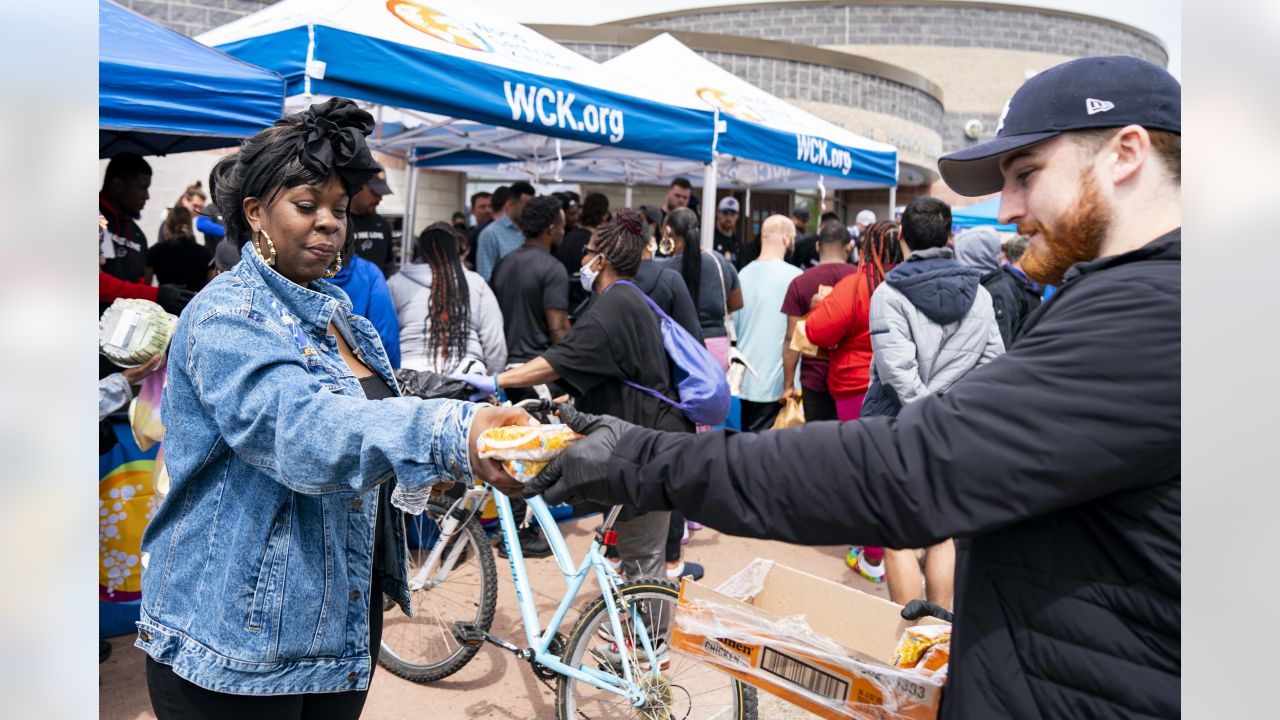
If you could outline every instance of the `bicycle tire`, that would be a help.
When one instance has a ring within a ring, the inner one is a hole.
[[[439,587],[412,592],[414,618],[407,618],[396,606],[385,612],[383,634],[378,663],[393,674],[416,683],[429,683],[455,674],[476,655],[481,646],[460,644],[452,637],[452,623],[456,621],[473,622],[476,628],[487,632],[492,624],[496,606],[498,586],[494,559],[485,533],[478,520],[473,518],[460,528],[460,538],[468,544],[448,580]],[[444,657],[423,662],[406,650],[401,640],[414,632],[440,636],[444,648],[453,647]],[[421,516],[406,515],[406,530],[412,532],[416,523],[431,522],[438,537],[440,520],[448,510],[448,506],[432,502]],[[427,547],[408,550],[408,576],[413,577],[431,549]],[[446,602],[455,609],[446,613],[436,606]],[[469,564],[474,564],[473,573],[459,575]],[[474,575],[474,590],[463,580]],[[466,600],[454,599],[455,593]]]
[[[664,714],[650,715],[628,705],[619,698],[563,675],[558,678],[556,690],[557,720],[594,720],[607,717],[651,718],[659,717],[698,719],[705,716],[694,712],[692,707],[671,709]],[[720,693],[727,701],[709,706],[705,717],[728,718],[732,720],[756,720],[758,709],[757,690],[702,662],[670,648],[672,666],[661,671],[662,676],[671,680],[682,679],[686,681],[693,676],[684,674],[687,669],[697,667],[696,674],[705,676],[702,681],[725,686]],[[608,621],[608,612],[602,595],[585,610],[575,625],[565,646],[564,662],[573,667],[578,667],[592,650],[592,646],[601,642],[597,634],[600,625]],[[624,583],[618,590],[630,603],[648,600],[661,602],[673,613],[679,593],[677,584],[671,581],[642,579]],[[610,703],[579,702],[579,688],[588,689],[600,697],[608,699]],[[606,714],[594,714],[597,704],[614,711]],[[690,698],[705,695],[706,691],[690,693],[686,690],[683,695]],[[683,667],[677,667],[677,661],[683,661]],[[579,705],[593,705],[585,710]]]

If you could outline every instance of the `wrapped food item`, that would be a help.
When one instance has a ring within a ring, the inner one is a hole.
[[[557,455],[582,436],[563,424],[550,424],[531,426],[507,426],[490,429],[481,434],[477,442],[477,450],[480,457],[499,460],[509,475],[522,482],[531,481]]]
[[[167,313],[160,305],[147,300],[120,298],[114,301],[101,316],[99,325],[100,333],[100,352],[118,366],[128,368],[140,366],[165,350],[171,338],[177,318]]]
[[[506,472],[516,479],[523,483],[527,483],[537,476],[546,466],[549,462],[541,461],[519,460],[504,460],[502,465]]]
[[[949,664],[949,641],[930,646],[919,660],[914,669],[916,673],[939,682],[945,682],[947,672]]]
[[[484,432],[477,441],[477,450],[480,458],[490,458],[502,461],[516,460],[548,462],[581,436],[564,424],[548,424],[529,426],[508,426],[492,428]]]
[[[943,624],[914,626],[906,629],[900,639],[892,661],[892,666],[903,668],[915,668],[930,648],[937,645],[949,644],[951,633],[951,626]]]

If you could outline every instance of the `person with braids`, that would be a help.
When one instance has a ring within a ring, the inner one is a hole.
[[[726,321],[729,314],[742,308],[744,303],[738,273],[730,262],[717,253],[702,250],[700,241],[699,218],[695,212],[686,208],[676,208],[666,215],[661,225],[661,237],[658,243],[658,251],[665,266],[680,273],[697,310],[704,344],[727,372],[730,341]]]
[[[860,236],[861,250],[857,267],[836,284],[827,296],[820,298],[815,294],[812,298],[812,309],[806,319],[804,330],[808,340],[819,347],[828,349],[828,365],[826,387],[834,401],[837,419],[843,422],[858,419],[870,380],[872,353],[869,313],[872,295],[887,273],[903,260],[897,222],[881,221],[867,227]],[[847,553],[846,562],[852,570],[871,582],[882,583],[885,576],[884,547],[854,546]]]
[[[834,399],[837,418],[841,421],[857,420],[869,384],[872,355],[869,320],[870,298],[887,273],[903,260],[897,222],[882,221],[870,225],[861,235],[859,262],[852,272],[834,284],[832,291],[823,298],[812,296],[812,310],[807,316],[804,329],[807,339],[816,346],[828,349],[828,367],[825,387]]]
[[[474,372],[497,373],[504,369],[507,359],[503,317],[497,298],[479,274],[464,268],[459,253],[458,235],[454,228],[442,221],[426,227],[416,240],[413,263],[405,266],[388,282],[396,314],[399,318],[402,367],[445,374]]]
[[[580,273],[582,286],[597,296],[564,340],[531,361],[497,375],[469,375],[462,378],[485,393],[559,381],[574,398],[574,406],[586,412],[610,415],[644,427],[690,433],[695,428],[679,409],[635,387],[631,383],[649,388],[678,403],[678,396],[657,315],[648,306],[641,291],[630,281],[640,266],[644,249],[643,220],[638,212],[623,207],[583,248]],[[670,512],[638,514],[625,507],[616,526],[618,537],[617,549],[625,576],[632,578],[667,578],[667,548]],[[686,562],[686,571],[701,577],[702,569]],[[666,653],[664,641],[659,655]]]
[[[511,494],[521,485],[474,451],[479,434],[492,426],[533,423],[527,413],[454,401],[398,397],[390,363],[370,321],[352,314],[347,294],[325,280],[340,270],[348,201],[378,171],[365,142],[374,118],[347,99],[334,98],[286,118],[244,142],[239,151],[219,161],[215,202],[226,222],[227,237],[242,245],[242,261],[210,282],[180,317],[169,352],[168,383],[162,402],[170,491],[156,509],[142,539],[140,616],[136,645],[147,654],[146,675],[153,710],[160,720],[183,718],[351,719],[361,715],[380,643],[384,593],[410,613],[404,523],[395,507],[420,512],[433,492],[480,478]]]
[[[851,235],[845,225],[837,220],[829,220],[820,227],[817,244],[819,263],[792,280],[786,291],[781,310],[788,318],[786,341],[783,346],[783,377],[794,377],[796,367],[799,362],[802,392],[801,397],[806,422],[837,419],[838,415],[835,401],[828,389],[828,361],[826,357],[802,356],[793,346],[792,338],[800,323],[811,312],[813,300],[824,288],[829,292],[844,278],[854,273],[854,267],[847,262],[852,242]],[[783,392],[783,400],[794,395],[794,387],[786,385]]]

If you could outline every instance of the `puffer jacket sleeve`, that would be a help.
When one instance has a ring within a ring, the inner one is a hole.
[[[678,509],[725,533],[805,544],[867,544],[901,548],[926,547],[946,538],[974,535],[1078,505],[1101,496],[1163,482],[1177,474],[1180,461],[1179,295],[1139,283],[1072,298],[1022,337],[1011,352],[969,373],[946,393],[930,395],[904,407],[897,419],[878,417],[849,422],[812,422],[796,428],[760,433],[711,432],[702,434],[666,433],[640,428],[629,430],[619,440],[609,464],[610,495],[641,510]]]
[[[182,371],[188,375],[200,402],[235,455],[297,493],[314,494],[369,490],[393,474],[409,490],[418,490],[438,481],[471,478],[468,445],[470,426],[478,405],[465,402],[398,397],[371,402],[363,398],[337,394],[306,367],[293,339],[261,317],[219,310],[193,322],[181,355]],[[163,419],[168,427],[177,420],[166,411]]]
[[[928,392],[926,385],[920,377],[916,343],[913,339],[908,319],[914,309],[908,300],[885,282],[872,295],[869,317],[870,331],[874,364],[879,378],[893,388],[904,406]]]
[[[855,272],[837,282],[830,294],[815,305],[805,320],[805,335],[810,342],[821,348],[835,348],[853,327],[856,292],[860,282],[860,275]]]
[[[399,368],[401,364],[400,339],[400,330],[398,318],[388,284],[381,271],[375,266],[369,268],[368,275],[369,292],[368,301],[368,319],[374,326],[382,342],[392,367]]]
[[[504,319],[495,295],[489,286],[476,273],[468,278],[469,283],[476,285],[478,303],[472,310],[473,318],[482,349],[484,362],[487,372],[492,374],[502,372],[505,368],[508,355],[504,330]]]

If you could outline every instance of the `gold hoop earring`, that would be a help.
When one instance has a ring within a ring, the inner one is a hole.
[[[260,243],[255,241],[254,244],[255,249],[266,265],[270,267],[274,266],[277,258],[277,253],[272,240],[269,235],[265,230],[258,231],[266,241],[270,252],[270,257],[265,256],[261,250]]]
[[[675,242],[673,238],[668,237],[664,237],[659,244],[659,252],[663,255],[669,256],[673,254],[675,247]]]
[[[342,265],[342,260],[341,251],[339,250],[336,257],[336,265],[326,269],[323,276],[327,279],[330,279],[334,277],[341,271]]]

